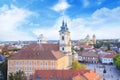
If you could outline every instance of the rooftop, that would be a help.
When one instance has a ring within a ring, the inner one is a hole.
[[[94,72],[96,71],[90,70],[36,70],[34,74],[30,76],[31,80],[49,80],[50,79],[55,80],[59,79],[60,80],[95,80],[93,79],[98,80],[100,79],[101,80],[100,78],[102,78],[102,76],[98,73]]]
[[[13,59],[17,60],[15,59],[19,60],[24,59],[24,60],[28,59],[43,60],[56,60],[64,56],[64,54],[60,51],[59,50],[59,45],[57,44],[52,44],[48,43],[50,44],[31,44],[27,46],[22,49],[17,53],[10,57],[9,60],[15,60]]]

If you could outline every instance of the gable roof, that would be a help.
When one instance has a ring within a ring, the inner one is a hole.
[[[100,57],[105,58],[112,58],[116,56],[116,52],[114,51],[107,51],[106,53],[100,54]]]
[[[78,54],[79,56],[90,57],[98,57],[98,54],[96,52],[89,50],[91,51],[81,51],[83,52],[79,51]]]
[[[87,80],[83,78],[85,77],[78,76],[80,77],[77,76],[80,75],[81,75],[89,71],[90,70],[36,70],[35,73],[34,75],[33,73],[32,80],[47,80],[51,78],[54,80],[57,80],[57,78],[60,80],[76,80],[76,77],[78,80],[78,78],[82,80]]]
[[[50,44],[31,44],[27,46],[22,49],[17,53],[10,57],[9,60],[11,59],[12,60],[16,59],[19,60],[24,59],[24,60],[28,59],[41,60],[56,60],[64,56],[64,54],[60,51],[59,50],[59,45],[57,44],[52,44],[48,43]]]
[[[92,70],[89,70],[91,71],[84,73],[86,74],[82,74],[88,79],[86,80],[100,80],[98,79],[102,80],[100,78],[100,76],[103,77],[101,75]]]

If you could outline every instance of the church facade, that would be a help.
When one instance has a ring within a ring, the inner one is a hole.
[[[95,33],[92,37],[91,39],[89,35],[88,35],[83,39],[79,40],[79,42],[77,42],[81,45],[87,45],[85,46],[90,45],[96,44],[96,36]]]

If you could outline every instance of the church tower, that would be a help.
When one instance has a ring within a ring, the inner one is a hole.
[[[96,44],[96,37],[94,33],[93,38],[93,44]]]
[[[60,48],[59,46],[60,50],[61,51],[67,55],[71,55],[71,46],[70,33],[67,27],[67,23],[63,23],[65,22],[63,20],[61,28],[59,32],[60,38],[59,44]]]
[[[67,23],[63,23],[65,22],[63,20],[61,28],[59,32],[60,37],[59,44],[59,50],[63,52],[67,57],[68,62],[67,60],[68,63],[68,66],[71,66],[72,62],[72,55],[71,44],[70,33],[67,26]]]
[[[44,34],[40,34],[38,38],[36,39],[38,39],[37,42],[38,44],[43,43],[47,43],[46,38],[42,35]]]
[[[85,44],[88,45],[90,44],[90,36],[88,34],[85,39]]]

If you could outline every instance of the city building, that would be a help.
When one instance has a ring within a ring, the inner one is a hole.
[[[9,58],[8,63],[8,74],[12,72],[14,73],[15,72],[19,70],[20,70],[24,71],[27,76],[31,75],[32,74],[33,74],[36,69],[40,70],[44,70],[59,69],[66,69],[67,66],[66,63],[67,65],[66,60],[66,56],[60,51],[59,50],[59,45],[57,44],[31,44],[22,49],[17,53],[13,55],[13,56]]]
[[[29,76],[35,72],[35,70],[54,70],[69,69],[72,63],[72,56],[71,47],[70,32],[68,31],[67,24],[63,22],[61,28],[59,32],[60,34],[60,38],[59,43],[55,44],[43,42],[45,41],[40,39],[42,38],[40,38],[37,43],[38,44],[30,44],[23,48],[17,53],[12,56],[8,59],[8,76],[9,74],[9,73],[13,72],[14,73],[19,70],[20,70],[24,71],[27,76]]]
[[[78,61],[84,62],[97,63],[98,63],[99,59],[99,57],[97,53],[95,52],[97,51],[88,50],[90,51],[80,51],[76,52],[78,53]]]
[[[106,51],[108,52],[103,52],[99,53],[99,56],[101,63],[106,64],[113,64],[113,59],[116,55],[116,52],[114,51]]]

